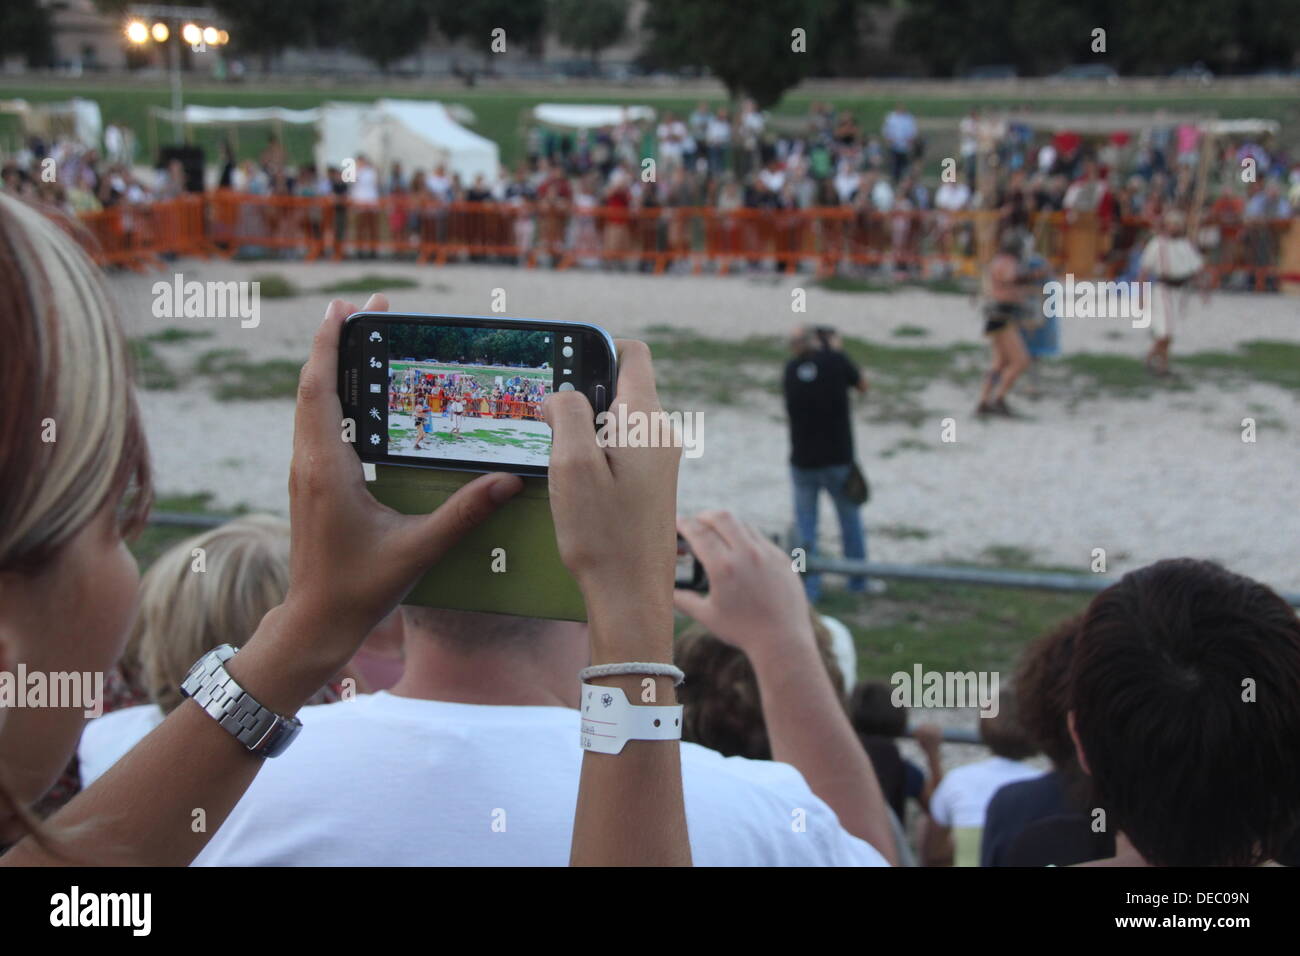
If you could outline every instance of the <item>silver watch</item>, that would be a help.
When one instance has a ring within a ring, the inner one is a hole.
[[[303,724],[296,718],[286,718],[266,708],[245,691],[228,673],[224,665],[237,651],[232,645],[223,644],[208,652],[194,664],[180,687],[182,695],[191,698],[252,753],[262,757],[275,757],[284,751],[300,732]]]

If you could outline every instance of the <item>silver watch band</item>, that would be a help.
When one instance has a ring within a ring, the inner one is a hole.
[[[237,651],[232,645],[224,644],[208,652],[195,663],[180,688],[182,695],[191,698],[252,753],[264,757],[273,757],[282,753],[295,738],[303,725],[297,718],[285,718],[266,708],[245,691],[228,673],[224,665]]]

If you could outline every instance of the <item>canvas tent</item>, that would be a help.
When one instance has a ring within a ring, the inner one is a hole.
[[[654,120],[656,114],[653,108],[646,106],[595,105],[582,104],[538,104],[533,111],[533,119],[547,126],[576,130],[615,126],[625,121]]]
[[[159,107],[152,107],[149,112],[156,118],[191,126],[230,126],[271,123],[305,124],[317,122],[320,111],[315,109],[295,110],[277,107],[254,108],[216,107],[191,105],[178,112]]]
[[[427,169],[443,164],[468,186],[480,173],[491,182],[499,173],[499,150],[496,143],[465,128],[455,121],[443,104],[437,102],[382,99],[372,103],[329,102],[320,108],[316,157],[318,164],[336,166],[363,153],[385,173],[392,162],[399,161],[407,172],[417,168]]]
[[[70,136],[88,148],[101,148],[102,118],[98,103],[92,100],[74,98],[63,102],[52,102],[30,103],[22,99],[0,100],[0,113],[17,115],[21,119],[26,132],[53,139],[59,136]]]

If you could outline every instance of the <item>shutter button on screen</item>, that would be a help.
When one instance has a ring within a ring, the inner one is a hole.
[[[575,389],[575,387],[572,382],[567,381],[558,386],[558,391],[562,392],[567,391],[571,391]]]
[[[566,346],[561,349],[563,357],[568,358],[573,357],[574,353],[572,346]]]

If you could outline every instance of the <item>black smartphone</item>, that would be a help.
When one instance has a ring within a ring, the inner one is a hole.
[[[675,588],[706,592],[708,588],[707,576],[703,566],[692,552],[688,543],[684,537],[677,534],[677,553],[675,579]]]
[[[608,410],[617,376],[615,343],[609,333],[597,326],[552,320],[362,312],[349,317],[342,331],[339,360],[339,393],[345,418],[355,422],[354,447],[364,462],[481,472],[504,471],[522,475],[546,476],[551,448],[551,432],[542,415],[541,404],[553,391],[578,390],[588,398],[596,415]]]

